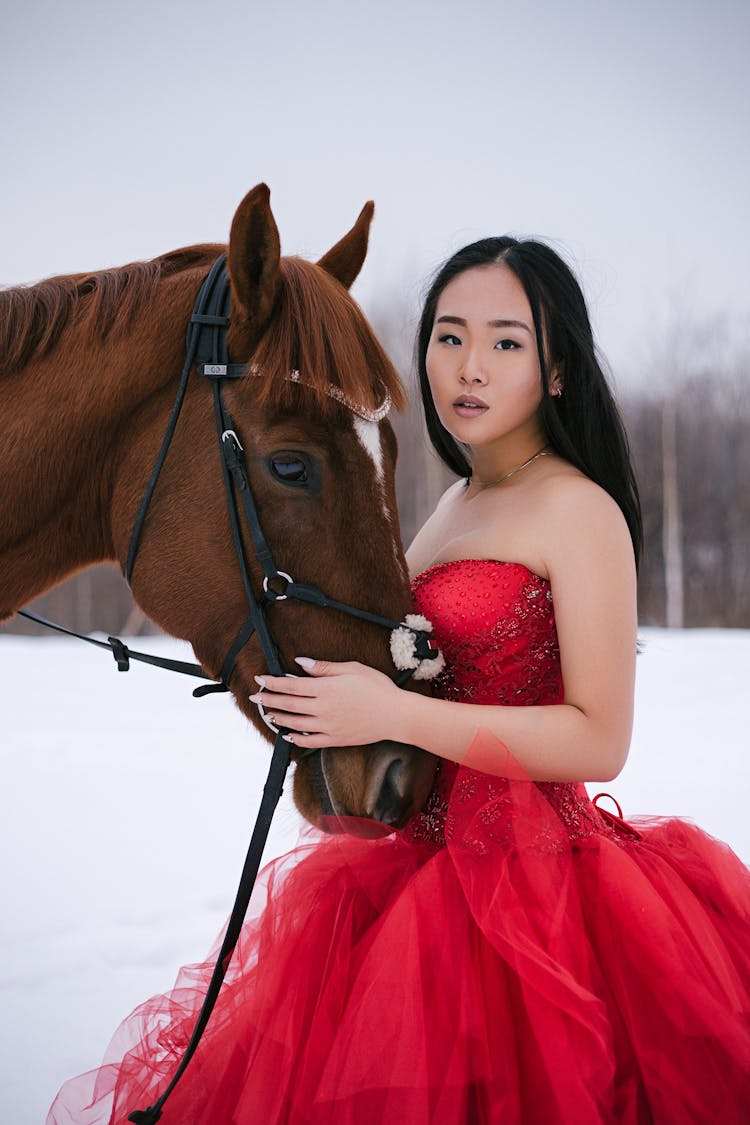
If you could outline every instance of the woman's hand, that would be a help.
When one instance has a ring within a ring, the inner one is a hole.
[[[302,748],[317,749],[332,746],[367,745],[393,736],[394,716],[405,695],[385,674],[358,662],[330,662],[301,657],[296,661],[307,673],[306,677],[287,676],[283,677],[265,676],[255,677],[261,690],[248,698],[253,702],[262,704],[267,718],[275,724],[290,731],[287,740]]]

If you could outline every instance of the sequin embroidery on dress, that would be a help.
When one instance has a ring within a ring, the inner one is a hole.
[[[446,699],[481,704],[522,705],[552,705],[564,702],[558,642],[550,583],[521,564],[488,559],[467,559],[440,563],[419,574],[412,583],[414,608],[433,621],[436,640],[446,657],[446,667],[434,683],[435,693]],[[409,823],[404,834],[406,839],[439,847],[456,837],[451,805],[474,804],[477,810],[471,824],[482,829],[462,838],[462,843],[480,853],[493,844],[509,843],[513,837],[511,788],[506,780],[443,762],[424,810]],[[583,841],[597,832],[625,842],[637,838],[618,817],[603,813],[591,801],[582,783],[538,782],[537,786],[566,828],[568,841]],[[537,843],[544,847],[545,827],[540,825]]]

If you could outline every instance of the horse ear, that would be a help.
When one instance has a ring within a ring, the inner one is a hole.
[[[374,211],[374,201],[369,201],[364,206],[356,222],[350,231],[320,259],[318,264],[348,289],[359,274],[367,253],[369,230]]]
[[[254,350],[270,318],[280,283],[280,242],[278,230],[270,206],[270,192],[267,184],[261,183],[252,189],[240,203],[232,222],[228,253],[228,266],[234,299],[232,319],[236,344],[248,355]]]

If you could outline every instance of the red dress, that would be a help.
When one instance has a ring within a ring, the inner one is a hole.
[[[642,818],[627,824],[591,804],[583,785],[510,780],[443,763],[427,806],[401,833],[374,840],[311,833],[311,841],[266,868],[219,1002],[196,1055],[163,1110],[163,1125],[605,1125],[747,1122],[750,1111],[750,887],[747,870],[730,849],[681,819]],[[564,698],[550,585],[519,564],[465,560],[433,567],[414,581],[415,609],[431,619],[448,663],[437,687],[446,698],[509,705],[555,704]],[[181,970],[174,991],[142,1004],[119,1029],[101,1068],[64,1085],[50,1113],[48,1125],[124,1123],[129,1112],[155,1102],[179,1063],[212,967],[209,962]]]

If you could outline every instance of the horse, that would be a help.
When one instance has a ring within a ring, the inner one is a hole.
[[[338,601],[402,621],[410,606],[409,582],[401,544],[395,490],[396,440],[381,407],[385,397],[398,409],[406,400],[402,382],[348,291],[364,263],[374,205],[366,203],[352,229],[316,263],[282,255],[267,185],[259,184],[244,197],[233,218],[228,246],[200,244],[118,268],[58,277],[0,292],[0,475],[0,621],[54,584],[88,565],[113,560],[125,571],[131,533],[166,426],[184,357],[186,328],[197,292],[218,255],[225,250],[232,300],[227,342],[232,361],[247,365],[249,376],[233,381],[225,396],[244,453],[260,522],[278,565],[298,582],[319,585]],[[145,519],[131,582],[135,602],[164,632],[189,641],[203,670],[218,680],[224,658],[248,612],[223,494],[209,379],[191,376],[174,436]],[[304,818],[324,827],[339,817],[382,820],[390,829],[401,827],[424,803],[434,778],[435,758],[412,746],[384,744],[330,749],[296,759],[292,793]],[[325,660],[359,660],[391,673],[387,633],[371,623],[309,605],[280,600],[269,607],[269,619],[286,666],[303,651]],[[261,647],[253,636],[239,653],[229,687],[241,712],[267,737],[267,729],[249,697],[265,667]],[[250,577],[257,591],[264,575],[250,554]]]

